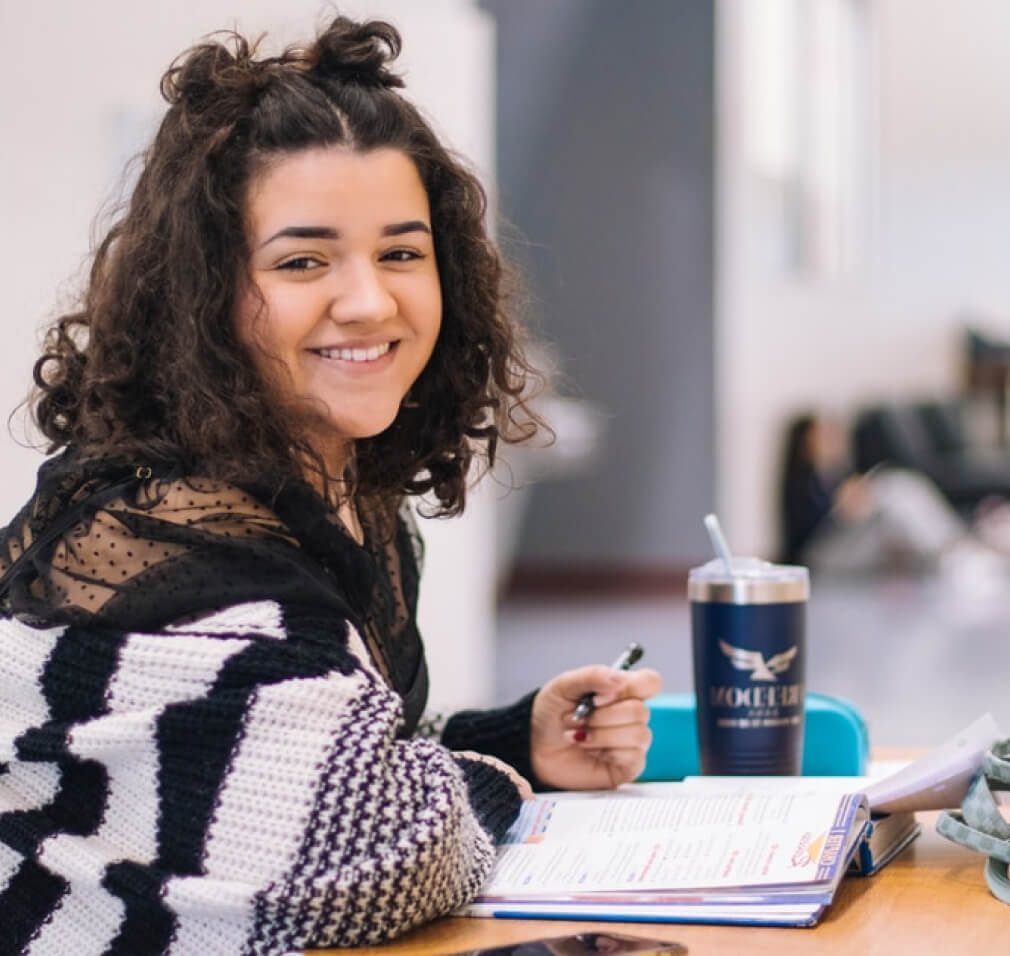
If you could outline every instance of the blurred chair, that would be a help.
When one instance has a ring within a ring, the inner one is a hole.
[[[882,464],[918,471],[932,480],[953,505],[964,514],[970,514],[982,500],[991,496],[1010,498],[1010,454],[1005,449],[980,447],[970,440],[965,418],[965,404],[958,399],[911,403],[894,402],[868,407],[858,414],[854,423],[851,438],[853,461],[857,470],[864,472]]]

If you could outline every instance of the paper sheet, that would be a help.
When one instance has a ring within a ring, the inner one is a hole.
[[[793,793],[689,793],[632,802],[622,797],[568,800],[544,797],[528,802],[499,855],[492,878],[482,891],[482,897],[524,897],[606,891],[642,892],[678,889],[760,887],[830,880],[862,828],[858,823],[847,832],[842,816],[849,806],[836,792],[807,792]]]
[[[1001,735],[992,714],[986,713],[954,736],[897,772],[870,785],[865,791],[873,811],[885,812],[938,810],[955,808],[959,806],[972,780],[980,768],[983,754]]]

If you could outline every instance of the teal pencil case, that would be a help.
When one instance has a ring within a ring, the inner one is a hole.
[[[809,692],[805,699],[805,717],[802,774],[813,776],[843,776],[864,774],[869,754],[869,739],[865,722],[854,706],[845,699]],[[648,702],[653,739],[640,781],[673,780],[700,773],[695,717],[695,695],[691,693],[659,694]]]

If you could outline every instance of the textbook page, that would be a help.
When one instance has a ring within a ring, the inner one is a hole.
[[[984,754],[1001,735],[992,714],[986,713],[967,727],[901,770],[867,787],[866,795],[874,812],[920,811],[950,809],[959,806],[981,765]]]
[[[482,899],[508,897],[530,900],[546,896],[575,896],[603,892],[643,893],[705,889],[720,897],[747,886],[773,893],[780,887],[828,885],[834,881],[863,832],[868,814],[860,796],[841,797],[835,792],[736,792],[703,793],[686,792],[637,800],[622,794],[569,799],[548,796],[525,802],[520,816],[499,848],[495,870],[482,891]]]

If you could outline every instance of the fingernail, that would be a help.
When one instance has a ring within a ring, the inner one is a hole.
[[[585,730],[580,728],[574,731],[573,736],[575,741],[580,743],[585,741],[588,735]]]

